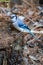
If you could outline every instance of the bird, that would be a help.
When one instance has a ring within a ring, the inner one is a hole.
[[[24,32],[28,33],[33,36],[36,40],[39,40],[37,36],[32,32],[31,33],[31,29],[19,18],[16,14],[11,14],[10,10],[8,13],[7,11],[7,15],[10,16],[11,20],[12,23],[15,28],[21,32],[23,32],[24,34]]]
[[[14,14],[10,15],[11,20],[14,27],[21,32],[25,32],[30,34],[31,35],[37,40],[38,39],[35,35],[35,34],[31,32],[31,30],[21,19],[17,16],[15,15],[17,14]]]

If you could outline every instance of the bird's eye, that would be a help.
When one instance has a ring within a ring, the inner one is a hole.
[[[17,20],[17,16],[15,15],[16,16],[12,16],[9,18],[13,19],[15,17]]]
[[[10,18],[12,19],[16,16],[12,16]]]

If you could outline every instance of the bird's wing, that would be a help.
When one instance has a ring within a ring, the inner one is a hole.
[[[17,19],[18,26],[24,29],[27,29],[32,30],[29,28],[28,27],[23,21],[18,18]]]

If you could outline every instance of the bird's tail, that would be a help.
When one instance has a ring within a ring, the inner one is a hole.
[[[30,34],[36,39],[34,40],[39,40],[37,36],[33,33],[30,31]]]

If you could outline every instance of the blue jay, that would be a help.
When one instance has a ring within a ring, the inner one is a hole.
[[[39,39],[32,33],[30,28],[17,16],[15,14],[11,14],[13,15],[10,15],[11,20],[14,27],[18,30],[22,32],[25,32],[30,34],[37,40]]]
[[[7,15],[10,16],[12,23],[15,28],[21,32],[25,32],[30,34],[37,40],[39,39],[32,33],[30,28],[17,16],[15,15],[17,14],[10,14],[10,12],[8,12]]]

